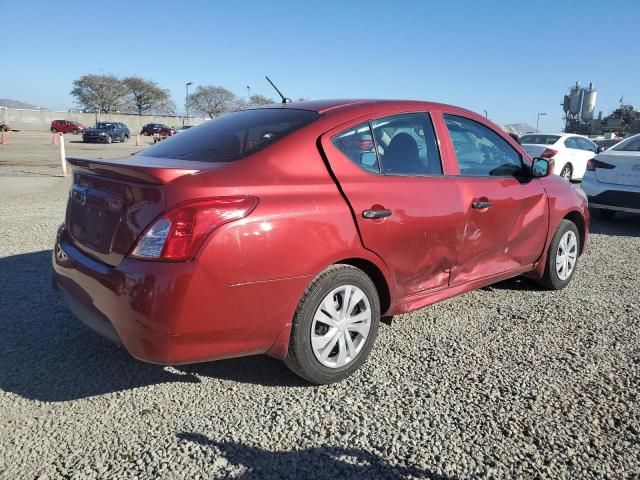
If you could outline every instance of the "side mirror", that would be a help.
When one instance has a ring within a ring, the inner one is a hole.
[[[605,151],[605,147],[603,146],[597,146],[596,153],[603,153],[601,152]]]
[[[377,156],[375,152],[365,152],[360,155],[360,161],[362,165],[369,167],[374,167],[377,163]]]
[[[552,168],[552,164],[549,159],[541,158],[534,158],[531,169],[532,176],[536,178],[541,178],[550,175]]]

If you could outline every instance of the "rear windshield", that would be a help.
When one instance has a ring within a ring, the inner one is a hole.
[[[257,109],[236,112],[228,114],[189,129],[178,135],[144,150],[142,155],[147,156],[205,162],[230,162],[243,158],[260,150],[320,117],[318,113],[309,111],[289,109]]]
[[[522,144],[531,144],[550,145],[554,144],[560,137],[555,135],[525,135],[520,138],[519,143]]]
[[[640,152],[640,135],[637,135],[625,140],[624,140],[617,145],[612,148],[612,150],[621,151],[627,151]]]

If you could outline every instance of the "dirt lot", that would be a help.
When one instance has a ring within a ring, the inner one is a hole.
[[[56,176],[61,175],[61,167],[59,149],[59,145],[52,145],[52,134],[47,132],[8,132],[7,137],[7,145],[0,145],[0,176]],[[109,159],[123,157],[141,150],[146,146],[153,144],[152,137],[140,136],[142,146],[135,146],[136,138],[133,134],[132,138],[127,143],[99,144],[83,144],[81,135],[68,134],[64,135],[66,155],[70,157],[79,157]]]
[[[137,362],[124,351],[91,333],[72,317],[50,286],[50,256],[55,230],[62,221],[70,179],[59,178],[59,158],[48,134],[12,134],[0,149],[0,479],[169,478],[330,478],[640,478],[640,219],[622,215],[609,223],[593,222],[590,241],[571,286],[561,292],[545,292],[526,280],[510,280],[395,319],[391,326],[382,325],[374,350],[363,370],[338,385],[312,387],[297,379],[277,360],[257,357],[178,367],[163,367]],[[68,155],[114,158],[138,150],[132,145],[82,145],[78,137],[68,136]]]

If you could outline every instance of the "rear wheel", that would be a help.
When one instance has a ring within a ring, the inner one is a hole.
[[[572,181],[572,167],[569,163],[565,164],[560,173],[560,176],[564,178],[568,181]]]
[[[311,282],[299,304],[294,317],[288,353],[285,363],[293,372],[312,383],[321,384],[333,383],[349,376],[365,362],[374,344],[379,325],[380,307],[377,291],[371,279],[362,271],[350,265],[332,265],[320,274]]]
[[[111,144],[113,140],[111,136],[109,134],[106,138],[106,142],[107,144]]]
[[[559,290],[567,286],[571,280],[575,272],[577,266],[580,244],[579,246],[580,239],[578,230],[575,224],[568,220],[564,219],[560,223],[553,237],[547,253],[547,260],[544,275],[538,282],[545,287],[554,290]]]
[[[57,134],[57,130],[56,128],[52,128],[51,131],[51,132],[55,134],[56,132]]]
[[[606,221],[609,221],[613,219],[616,214],[616,211],[612,210],[602,209],[598,209],[598,215],[599,219]]]

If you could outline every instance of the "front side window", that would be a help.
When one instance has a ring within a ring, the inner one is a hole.
[[[597,147],[590,141],[585,138],[578,138],[578,141],[582,150],[594,152],[594,154],[597,150]]]
[[[205,162],[229,162],[241,159],[265,148],[296,130],[307,125],[320,117],[317,112],[284,108],[266,108],[239,111],[227,114],[185,131],[169,140],[158,143],[142,151],[142,155],[156,157]]]
[[[368,171],[377,173],[380,171],[377,156],[375,151],[372,133],[369,123],[363,123],[339,134],[332,138],[333,145],[360,167]]]
[[[480,123],[464,117],[444,114],[444,118],[452,141],[461,175],[468,176],[512,176],[522,170],[523,165],[521,155],[504,139],[494,131]]]
[[[432,123],[429,115],[425,113],[413,113],[387,117],[373,121],[371,125],[377,151],[383,173],[387,175],[442,175],[442,168],[440,156]]]

